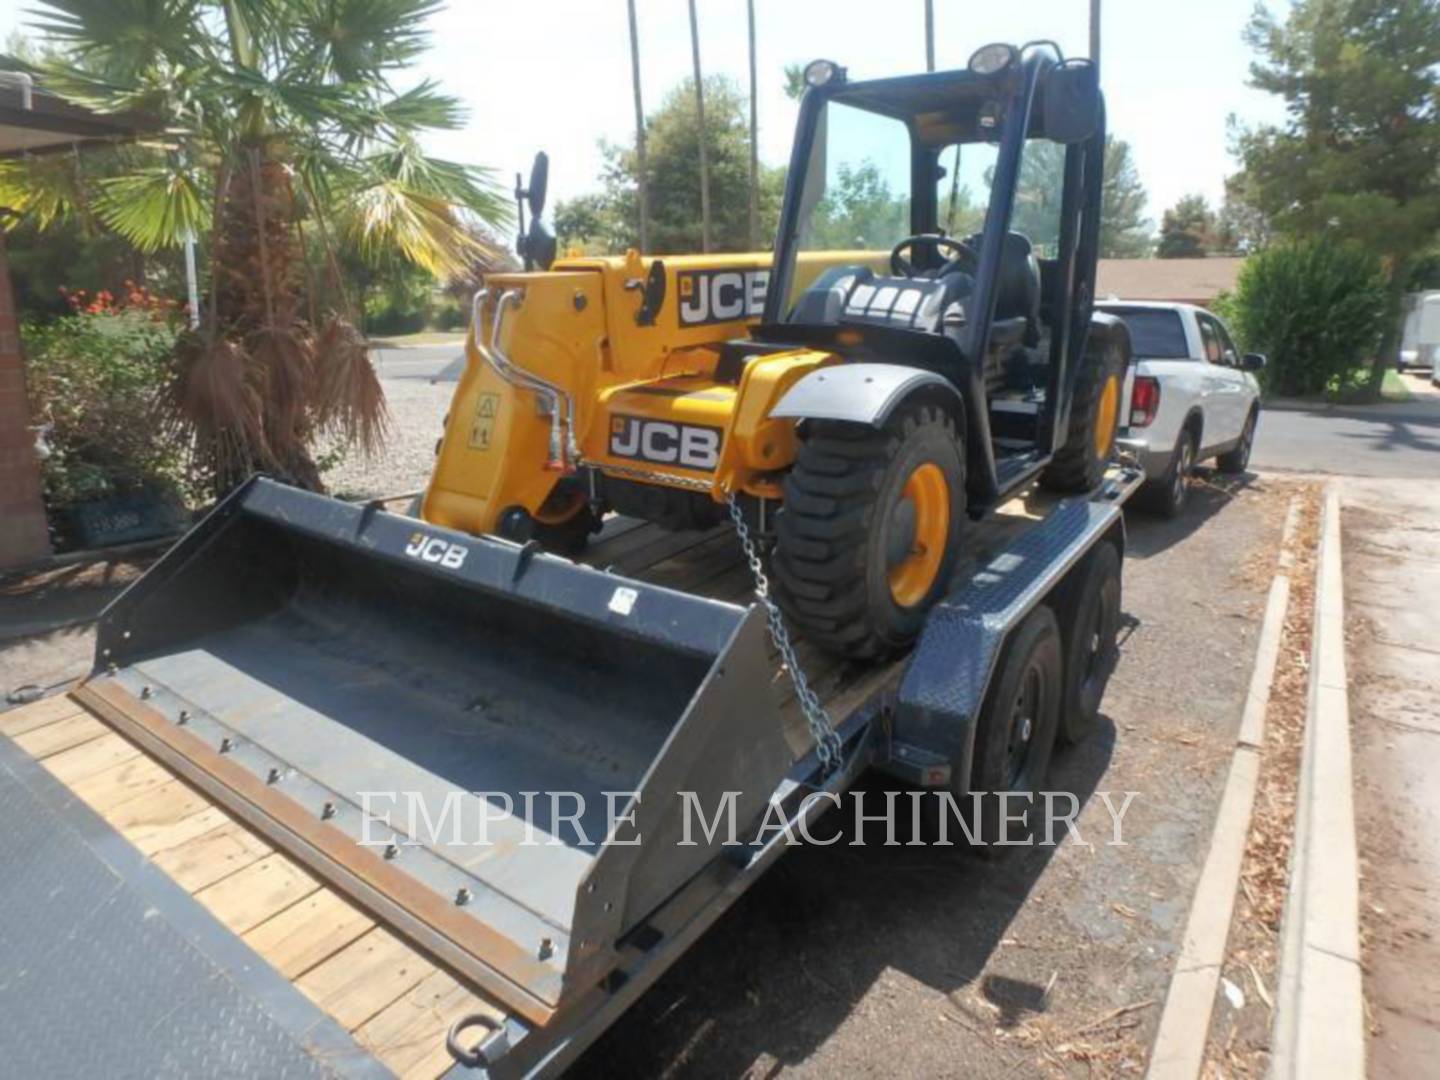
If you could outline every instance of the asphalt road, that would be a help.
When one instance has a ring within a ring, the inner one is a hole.
[[[1366,477],[1431,478],[1440,476],[1440,395],[1418,377],[1405,377],[1416,398],[1409,402],[1363,406],[1344,406],[1277,404],[1264,410],[1252,455],[1252,467],[1267,470],[1302,471]]]
[[[457,378],[464,361],[464,348],[461,344],[430,345],[399,348],[374,348],[372,354],[377,372],[384,379],[439,379],[451,381]]]

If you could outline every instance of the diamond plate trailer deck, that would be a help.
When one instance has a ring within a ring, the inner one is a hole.
[[[139,656],[89,680],[75,699],[126,736],[110,734],[90,716],[65,718],[73,730],[28,740],[40,751],[81,739],[58,754],[91,753],[101,777],[127,766],[140,776],[100,785],[101,798],[134,809],[153,788],[184,804],[177,820],[212,813],[211,824],[268,853],[225,875],[227,900],[258,922],[237,931],[313,999],[362,997],[341,1009],[342,1026],[398,1072],[432,1075],[442,1052],[441,1029],[459,1015],[478,1015],[490,1032],[482,1050],[491,1076],[552,1074],[563,1069],[674,961],[784,849],[781,843],[715,850],[641,897],[639,913],[610,944],[599,967],[570,969],[570,990],[563,996],[543,953],[507,959],[491,933],[516,941],[531,932],[506,911],[494,878],[466,878],[453,852],[422,847],[390,860],[355,845],[354,799],[325,761],[346,752],[332,741],[311,747],[292,730],[265,731],[248,724],[268,710],[263,696],[222,718],[206,708],[204,688],[217,681],[235,691],[234,674],[214,668],[215,649],[198,675]],[[955,593],[935,612],[911,660],[878,668],[847,665],[802,647],[803,663],[847,742],[847,766],[825,779],[803,751],[781,770],[768,795],[793,823],[810,791],[843,789],[871,765],[919,784],[948,783],[951,760],[964,761],[985,689],[1008,630],[1063,583],[1074,564],[1102,539],[1124,544],[1119,508],[1134,486],[1135,476],[1117,473],[1097,497],[1059,502],[1033,491],[976,531],[976,558],[957,573]],[[590,551],[604,598],[632,585],[706,598],[743,631],[748,576],[729,533],[678,535],[614,521]],[[763,679],[774,708],[739,709],[782,731],[785,745],[804,745],[804,734],[786,680],[762,658]],[[314,927],[335,920],[329,955],[321,942],[299,958],[272,955],[277,940],[296,944],[283,919]],[[408,535],[413,523],[370,512],[341,526],[366,547],[382,547],[392,521]],[[312,691],[299,683],[308,658],[298,652],[281,685],[305,702]],[[391,753],[369,763],[373,776],[399,766],[386,732],[372,729],[366,735]],[[514,583],[552,560],[517,553],[507,571]],[[520,906],[554,933],[547,948],[553,958],[566,918]],[[170,852],[199,842],[207,831],[156,853],[171,865],[187,863]],[[101,647],[124,650],[124,632],[114,620]],[[283,868],[286,884],[266,886],[262,865]],[[456,880],[469,881],[470,902],[456,905]],[[392,975],[397,969],[424,974],[411,985]],[[228,659],[243,655],[243,641],[219,651]],[[432,766],[453,748],[429,746]],[[380,1038],[398,1030],[403,1053]],[[116,825],[129,837],[136,826],[123,816]],[[696,752],[707,764],[715,749],[701,744]],[[691,619],[690,634],[704,634],[702,619]],[[269,899],[258,903],[248,894],[269,888]],[[423,1008],[427,993],[445,1006]],[[320,911],[307,923],[305,904]]]

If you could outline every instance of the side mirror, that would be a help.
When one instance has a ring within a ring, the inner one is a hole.
[[[542,151],[536,154],[532,167],[526,193],[528,205],[533,218],[538,218],[543,214],[548,186],[548,155]]]
[[[1043,89],[1043,119],[1045,136],[1054,141],[1067,144],[1083,142],[1097,131],[1100,121],[1100,97],[1097,69],[1089,59],[1076,58],[1059,63],[1047,73]]]
[[[1243,370],[1251,372],[1257,372],[1263,370],[1267,364],[1267,358],[1263,354],[1255,353],[1247,353],[1242,357],[1241,366]]]

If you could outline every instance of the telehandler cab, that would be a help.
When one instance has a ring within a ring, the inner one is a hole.
[[[1094,67],[1043,43],[981,48],[965,70],[851,83],[844,69],[823,59],[809,65],[773,254],[551,259],[556,244],[538,223],[544,197],[543,156],[528,190],[533,225],[519,247],[542,271],[493,275],[474,301],[468,368],[457,389],[420,515],[430,523],[578,552],[607,510],[681,529],[713,527],[732,504],[769,547],[777,598],[790,621],[818,644],[853,657],[878,657],[910,646],[932,604],[946,592],[969,518],[979,518],[1037,475],[1052,489],[1082,493],[1098,485],[1114,444],[1129,339],[1116,319],[1092,313],[1105,125]],[[859,198],[866,183],[881,191],[879,200]]]

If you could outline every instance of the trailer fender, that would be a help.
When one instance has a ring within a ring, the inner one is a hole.
[[[959,392],[949,380],[931,371],[903,365],[879,363],[847,363],[822,368],[807,374],[785,393],[771,411],[771,417],[846,421],[882,426],[900,403],[918,391],[937,394],[951,403],[957,416],[964,416],[964,404]]]
[[[1047,519],[994,558],[931,611],[901,682],[892,716],[886,759],[876,763],[883,771],[925,787],[948,787],[961,794],[968,789],[976,722],[982,712],[992,675],[1010,632],[1041,602],[1059,603],[1070,571],[1097,542],[1114,542],[1124,551],[1123,501],[1139,482],[1139,473],[1126,476],[1123,486],[1109,485],[1092,497],[1064,500]]]

